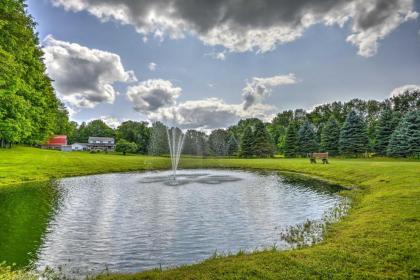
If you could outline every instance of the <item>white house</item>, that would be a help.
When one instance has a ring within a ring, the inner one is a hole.
[[[88,149],[88,144],[86,143],[75,143],[71,145],[73,151],[84,151]]]

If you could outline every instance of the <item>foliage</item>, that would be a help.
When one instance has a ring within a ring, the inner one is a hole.
[[[298,133],[298,152],[302,155],[306,155],[307,153],[316,152],[318,151],[318,145],[316,141],[316,135],[313,128],[312,124],[308,121],[305,121],[300,127]]]
[[[213,155],[224,156],[228,155],[229,149],[229,144],[230,136],[229,132],[223,129],[215,129],[217,130],[213,130],[209,136],[208,143],[209,141],[209,146],[210,150]]]
[[[392,134],[390,138],[389,144],[387,150],[387,154],[391,156],[413,156],[420,157],[420,110],[416,110],[407,113],[401,121],[398,126]]]
[[[13,143],[40,144],[51,135],[59,130],[61,125],[68,123],[68,118],[65,110],[56,97],[49,78],[45,73],[45,66],[42,61],[43,53],[34,30],[35,23],[30,16],[26,14],[24,1],[12,0],[1,0],[0,5],[0,79],[0,141],[2,146]]]
[[[87,124],[83,122],[78,129],[76,133],[75,140],[75,142],[83,143],[87,143],[89,137],[115,137],[115,131],[110,127],[102,120],[98,119],[99,120],[94,120],[90,122]]]
[[[133,142],[129,142],[123,139],[121,139],[117,142],[115,150],[118,152],[122,152],[124,156],[127,153],[136,153],[138,150],[138,146]]]
[[[284,151],[285,156],[288,157],[293,157],[297,156],[298,150],[298,134],[297,136],[298,131],[298,127],[296,123],[292,122],[288,127],[285,138]]]
[[[205,156],[209,155],[210,151],[209,150],[207,135],[203,132],[195,130],[188,130],[186,133],[185,137],[183,150],[183,154],[196,155],[201,156]]]
[[[242,139],[240,143],[239,156],[242,157],[246,157],[244,158],[250,157],[253,155],[254,139],[254,135],[253,130],[251,126],[247,126],[243,134]]]
[[[394,114],[390,108],[387,108],[382,111],[380,118],[378,122],[378,130],[375,143],[374,150],[377,154],[384,155],[386,154],[386,150],[388,146],[391,135],[395,129],[397,124],[398,124],[398,117]]]
[[[346,155],[356,155],[364,153],[368,150],[368,139],[366,127],[365,123],[361,115],[356,113],[355,111],[351,111],[348,115],[341,129],[340,134],[339,145],[340,153]]]
[[[129,142],[135,143],[137,145],[138,151],[135,151],[145,155],[147,153],[147,149],[149,145],[151,132],[147,122],[125,121],[117,128],[116,133],[117,138],[117,142],[123,139]]]
[[[254,130],[253,137],[252,154],[258,157],[272,157],[274,154],[274,148],[272,140],[263,122],[262,123],[261,121],[256,123]]]
[[[239,149],[238,141],[234,135],[234,134],[229,132],[229,135],[227,143],[227,154],[230,156],[232,156],[237,154]]]
[[[339,146],[340,128],[339,124],[335,118],[331,117],[328,121],[325,126],[323,126],[321,134],[321,140],[320,147],[323,152],[328,152],[330,156],[331,155],[333,156],[338,154],[339,152]]]
[[[163,123],[159,122],[156,122],[152,124],[152,128],[151,128],[149,145],[148,149],[148,153],[152,155],[156,155],[169,154],[168,141],[167,132],[167,128]]]

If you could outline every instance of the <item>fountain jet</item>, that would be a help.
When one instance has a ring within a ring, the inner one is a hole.
[[[167,132],[168,142],[171,160],[173,176],[173,180],[176,181],[176,173],[180,158],[180,157],[182,150],[185,137],[185,134],[178,128],[172,127],[171,129],[167,128]]]

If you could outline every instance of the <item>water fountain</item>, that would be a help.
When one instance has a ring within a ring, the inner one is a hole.
[[[173,182],[176,182],[176,173],[180,158],[182,150],[185,137],[185,135],[179,128],[173,127],[171,129],[167,128],[166,133],[167,131],[168,142],[171,160],[172,170],[172,178]]]

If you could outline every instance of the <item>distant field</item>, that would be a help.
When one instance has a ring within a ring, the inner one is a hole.
[[[324,241],[317,245],[302,249],[282,252],[271,251],[212,259],[199,264],[163,271],[153,271],[130,275],[121,275],[101,276],[100,279],[305,279],[312,278],[365,279],[378,278],[411,279],[420,277],[420,197],[420,161],[388,159],[332,159],[329,165],[316,164],[312,165],[305,159],[212,159],[184,158],[181,162],[182,168],[247,168],[266,169],[297,172],[335,182],[351,188],[351,190],[343,190],[342,194],[351,198],[353,202],[349,215],[340,222],[331,226]],[[44,180],[51,178],[99,173],[169,168],[169,158],[80,153],[67,153],[20,147],[10,150],[0,150],[0,187],[27,181]]]

